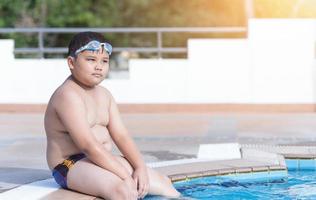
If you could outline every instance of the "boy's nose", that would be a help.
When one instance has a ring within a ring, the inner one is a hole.
[[[95,68],[97,70],[102,71],[102,65],[101,64],[97,64]]]

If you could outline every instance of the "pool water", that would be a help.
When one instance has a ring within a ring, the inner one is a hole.
[[[190,197],[193,199],[208,199],[221,200],[244,199],[267,199],[271,200],[310,199],[316,199],[316,171],[312,170],[304,170],[296,171],[292,170],[288,172],[288,177],[277,180],[261,181],[254,181],[248,182],[245,180],[237,181],[239,180],[223,180],[220,178],[212,177],[200,178],[195,180],[175,183],[176,188],[186,197]]]
[[[216,176],[197,178],[183,181],[175,182],[174,185],[179,192],[184,196],[178,199],[200,199],[223,200],[259,199],[266,200],[290,200],[294,199],[305,200],[309,200],[316,199],[316,159],[287,159],[286,162],[288,171],[280,171],[258,172],[253,173],[233,174],[220,176]],[[153,200],[164,200],[168,198],[153,196],[149,196],[144,199]]]

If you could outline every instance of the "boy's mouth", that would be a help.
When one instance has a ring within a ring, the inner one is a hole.
[[[102,77],[102,74],[97,74],[96,73],[92,74],[92,75],[99,78]]]

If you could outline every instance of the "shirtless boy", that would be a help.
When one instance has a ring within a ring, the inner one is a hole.
[[[69,45],[67,61],[71,74],[53,94],[49,102],[45,115],[45,127],[47,138],[47,162],[57,183],[62,187],[91,195],[113,200],[134,200],[138,198],[143,198],[147,194],[160,195],[170,197],[178,197],[179,193],[174,188],[170,180],[152,169],[147,168],[134,142],[122,122],[116,102],[110,92],[105,88],[97,85],[105,79],[109,69],[109,57],[112,51],[111,45],[107,43],[101,34],[93,32],[83,32],[75,35]],[[121,151],[122,156],[112,155],[112,140]]]

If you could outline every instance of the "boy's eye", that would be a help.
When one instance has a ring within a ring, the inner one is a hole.
[[[108,63],[108,60],[103,60],[104,63]]]
[[[95,61],[95,59],[91,58],[87,58],[87,61]]]

